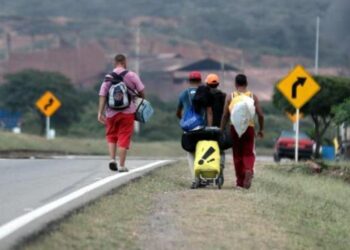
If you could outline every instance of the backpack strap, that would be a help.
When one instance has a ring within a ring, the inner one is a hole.
[[[130,72],[127,70],[126,70],[118,74],[115,72],[114,71],[107,75],[106,76],[105,81],[109,81],[113,84],[116,84],[121,82],[124,81],[124,77]],[[135,95],[137,97],[141,98],[140,94],[135,91],[135,90],[130,88],[127,84],[124,85],[127,87],[128,91]]]
[[[112,84],[118,83],[124,80],[124,78],[129,71],[127,70],[124,71],[119,74],[118,74],[115,72],[114,71],[107,75],[106,78],[107,78],[109,79],[107,80],[112,82]]]

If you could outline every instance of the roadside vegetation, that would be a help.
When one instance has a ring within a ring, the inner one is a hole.
[[[57,137],[85,138],[81,140],[99,140],[104,137],[104,126],[97,122],[96,109],[98,105],[96,95],[100,84],[90,89],[78,89],[73,86],[69,79],[59,73],[45,72],[34,70],[25,70],[19,73],[7,75],[4,84],[0,86],[0,109],[9,111],[18,112],[22,115],[21,126],[23,134],[43,135],[45,131],[45,117],[36,109],[34,102],[47,90],[52,91],[62,101],[62,106],[51,119],[51,125],[56,131]],[[349,78],[316,76],[316,79],[321,86],[321,91],[301,110],[306,116],[301,122],[301,129],[317,142],[317,149],[323,144],[331,142],[336,135],[336,126],[349,120],[347,97],[350,95]],[[136,142],[165,142],[169,141],[180,142],[181,132],[175,113],[177,103],[173,101],[168,102],[160,100],[157,96],[150,96],[149,98],[155,110],[154,115],[149,123],[141,125],[141,133],[134,136]],[[262,102],[262,107],[265,114],[265,136],[263,140],[257,140],[256,144],[259,149],[271,151],[278,136],[282,130],[292,130],[293,126],[286,116],[286,111],[293,112],[293,108],[278,91],[274,92],[273,102]],[[105,148],[101,147],[97,150],[88,149],[86,152],[99,153]],[[81,147],[73,150],[68,146],[70,152],[84,152]]]
[[[306,105],[301,108],[300,112],[310,117],[312,122],[312,130],[308,131],[312,138],[316,143],[316,158],[320,157],[319,152],[323,143],[328,143],[332,141],[332,136],[331,138],[327,136],[331,130],[336,131],[337,126],[345,122],[349,122],[349,111],[347,108],[349,107],[348,98],[350,94],[350,78],[327,76],[315,76],[315,80],[320,86],[320,90]],[[286,99],[281,92],[274,88],[273,103],[276,108],[290,112],[295,113],[295,109]],[[337,134],[333,133],[333,139]]]
[[[34,102],[47,90],[51,91],[62,101],[62,106],[51,119],[51,127],[55,129],[58,137],[85,138],[82,140],[92,141],[91,144],[95,145],[97,141],[104,137],[104,127],[97,120],[96,110],[98,105],[96,95],[99,85],[96,85],[95,88],[82,90],[74,88],[69,79],[59,73],[45,72],[33,70],[26,70],[18,73],[7,75],[4,84],[0,86],[0,109],[16,112],[20,112],[22,116],[21,123],[22,132],[26,134],[39,135],[43,135],[45,131],[45,118],[35,107]],[[148,124],[141,124],[141,130],[140,134],[134,136],[135,141],[140,142],[166,142],[168,141],[179,142],[182,133],[175,115],[177,102],[165,102],[154,96],[149,97],[156,112]],[[265,102],[262,104],[266,117],[266,134],[264,140],[257,140],[257,147],[264,151],[273,149],[274,141],[278,136],[281,130],[288,130],[292,129],[292,125],[285,115],[284,112],[274,107],[271,102]],[[101,145],[98,150],[87,147],[73,147],[74,143],[69,143],[66,148],[68,152],[83,152],[98,153],[102,152],[105,148]],[[3,144],[8,150],[12,149],[31,150],[30,142],[19,144],[22,148],[9,146],[17,142],[11,142],[8,144]],[[37,144],[35,148],[61,151],[66,149],[59,148],[53,141],[48,148]],[[306,119],[303,123],[304,127],[310,127],[310,121]]]
[[[229,162],[225,171],[226,181],[222,190],[208,188],[189,191],[190,178],[185,161],[177,164],[160,169],[141,179],[112,192],[108,195],[72,214],[60,222],[52,224],[49,228],[22,244],[20,249],[190,249],[347,249],[350,244],[349,234],[350,230],[350,216],[348,212],[349,205],[350,185],[342,180],[319,175],[311,176],[304,171],[291,171],[292,165],[258,165],[252,189],[248,191],[232,189],[233,173]]]
[[[53,140],[47,140],[43,137],[35,135],[22,134],[18,135],[6,132],[0,132],[0,157],[16,157],[14,158],[23,157],[42,157],[56,155],[67,155],[71,154],[86,155],[107,155],[107,146],[104,139],[78,138],[59,137]],[[130,156],[145,157],[177,157],[183,155],[179,142],[166,142],[133,142],[132,147],[129,153]]]

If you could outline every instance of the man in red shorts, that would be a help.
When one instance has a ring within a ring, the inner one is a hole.
[[[129,170],[125,166],[127,151],[129,149],[132,135],[133,135],[135,114],[136,110],[135,95],[133,92],[137,93],[140,97],[144,98],[144,86],[139,77],[136,73],[126,70],[127,66],[127,61],[125,55],[117,55],[115,58],[115,68],[111,74],[106,75],[106,77],[100,88],[99,95],[98,121],[106,126],[106,137],[110,157],[109,168],[113,171],[118,171],[118,166],[116,162],[116,153],[118,148],[119,158],[119,172],[125,172]],[[113,75],[120,76],[126,86],[131,97],[130,105],[120,110],[113,109],[107,104],[107,100],[112,83]]]

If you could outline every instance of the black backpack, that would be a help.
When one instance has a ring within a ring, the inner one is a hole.
[[[211,105],[212,95],[211,97],[210,91],[210,87],[206,86],[199,86],[197,89],[196,93],[193,98],[192,102],[195,112],[200,113],[205,108]]]
[[[112,109],[119,110],[123,110],[129,107],[131,103],[131,96],[129,92],[129,89],[124,80],[125,75],[129,72],[126,70],[119,74],[118,74],[114,72],[111,73],[106,76],[105,81],[109,81],[111,82],[111,86],[108,92],[107,103],[108,107]]]
[[[226,98],[226,94],[223,92],[217,89],[211,89],[211,98],[212,102],[211,104],[213,111],[213,126],[220,127],[221,119],[223,114]]]

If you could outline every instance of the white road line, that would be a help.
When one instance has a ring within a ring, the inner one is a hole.
[[[59,199],[49,203],[17,218],[1,226],[0,227],[0,240],[1,240],[13,233],[17,230],[38,218],[72,201],[73,200],[78,198],[92,191],[113,181],[121,178],[127,175],[160,165],[171,162],[172,161],[162,160],[164,161],[159,161],[134,169],[133,169],[126,173],[120,173],[116,175],[110,176],[98,181],[91,184],[71,193]]]

